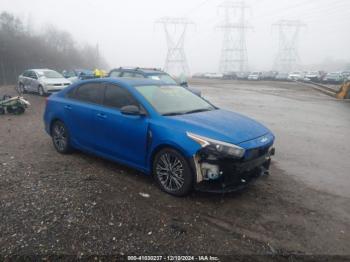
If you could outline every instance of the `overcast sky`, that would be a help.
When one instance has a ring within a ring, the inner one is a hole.
[[[21,17],[28,22],[37,30],[48,24],[52,24],[59,28],[70,32],[79,43],[98,44],[102,54],[107,60],[111,67],[126,66],[151,66],[163,67],[167,50],[165,36],[161,25],[154,25],[155,20],[164,16],[170,16],[177,17],[186,16],[193,21],[196,25],[190,28],[186,37],[185,49],[191,72],[208,71],[218,71],[222,39],[222,33],[214,28],[223,18],[223,14],[219,12],[217,7],[223,0],[94,0],[0,0],[0,11],[9,11]],[[277,31],[272,29],[271,24],[280,19],[300,19],[308,26],[300,32],[299,53],[302,63],[307,65],[320,63],[329,58],[350,61],[350,0],[245,0],[251,8],[247,13],[247,19],[253,28],[247,35],[247,43],[250,69],[266,70],[272,68],[278,45],[278,36]]]

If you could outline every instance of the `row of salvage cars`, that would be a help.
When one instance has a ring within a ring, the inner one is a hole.
[[[329,72],[329,73],[322,71],[311,71],[307,72],[303,71],[283,72],[271,71],[267,71],[263,72],[259,71],[252,72],[230,72],[222,74],[220,73],[214,73],[196,74],[192,77],[196,78],[219,79],[245,80],[265,80],[288,81],[298,81],[313,82],[329,84],[340,84],[344,82],[350,80],[350,71]]]
[[[181,86],[200,96],[201,96],[201,91],[188,87],[187,80],[177,81],[168,74],[157,68],[146,68],[134,67],[130,68],[120,67],[110,71],[108,75],[102,70],[95,69],[94,71],[85,69],[65,70],[61,73],[50,69],[32,69],[24,71],[18,78],[17,92],[20,94],[31,92],[37,93],[42,96],[57,92],[77,81],[104,77],[106,76],[111,77],[134,78],[145,78],[162,81],[168,84],[180,85]]]
[[[332,72],[328,73],[321,71],[313,71],[309,72],[295,71],[297,72],[293,72],[288,75],[288,80],[295,81],[314,82],[318,83],[331,84],[340,84],[347,81],[350,81],[350,71],[346,71]]]

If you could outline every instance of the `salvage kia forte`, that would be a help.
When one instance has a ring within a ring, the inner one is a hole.
[[[45,129],[52,138],[53,144],[57,151],[64,154],[76,149],[127,165],[149,175],[153,175],[157,183],[163,191],[176,196],[186,195],[193,189],[217,192],[225,192],[240,189],[259,176],[267,173],[270,165],[271,157],[274,153],[274,134],[261,124],[240,114],[220,109],[181,86],[167,85],[159,81],[144,79],[106,78],[78,82],[47,98],[47,104],[44,116]]]

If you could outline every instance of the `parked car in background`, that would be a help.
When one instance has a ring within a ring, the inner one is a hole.
[[[128,78],[146,78],[155,80],[160,81],[167,85],[178,85],[182,86],[186,88],[197,95],[201,96],[201,91],[199,90],[188,87],[188,85],[187,81],[180,81],[180,83],[179,83],[167,73],[161,70],[162,69],[152,68],[142,68],[138,67],[132,68],[125,68],[121,67],[119,68],[113,69],[109,72],[108,77],[112,77],[113,78],[117,77]]]
[[[276,76],[279,73],[276,71],[264,71],[266,72],[262,72],[262,74],[261,79],[264,80],[274,80]]]
[[[237,73],[235,72],[227,72],[223,74],[223,79],[229,80],[233,80],[237,79]]]
[[[237,80],[247,80],[250,73],[251,72],[238,72],[237,75]]]
[[[261,80],[262,78],[262,72],[253,72],[249,74],[247,79],[250,80]]]
[[[321,76],[320,72],[316,71],[309,71],[311,72],[307,72],[304,77],[304,81],[320,82],[319,81],[321,80]]]
[[[221,79],[223,78],[223,74],[221,73],[206,73],[204,74],[205,78],[212,79]]]
[[[295,81],[299,81],[304,79],[305,73],[300,71],[295,71],[290,73],[289,72],[288,79],[288,80]]]
[[[31,92],[35,92],[42,96],[55,92],[59,91],[71,84],[71,81],[65,78],[59,73],[53,70],[47,69],[30,69],[22,73],[18,78],[18,91],[21,93]]]
[[[339,84],[343,82],[344,81],[344,77],[341,72],[329,72],[331,73],[326,73],[328,74],[324,77],[323,81],[324,83],[335,84]]]
[[[348,71],[342,71],[341,74],[343,75],[344,79],[348,79],[349,76],[350,78],[350,71],[346,70]]]
[[[288,78],[289,74],[285,72],[280,72],[275,76],[274,80],[281,81],[286,81],[290,80]]]
[[[48,98],[44,116],[45,130],[51,136],[54,147],[60,153],[67,153],[74,148],[86,152],[127,165],[153,177],[163,191],[176,196],[184,196],[194,189],[217,192],[225,192],[234,191],[247,186],[251,181],[266,173],[270,165],[271,157],[274,153],[273,143],[275,138],[272,132],[261,124],[240,114],[220,109],[183,87],[176,85],[164,85],[163,82],[144,78],[107,78],[89,80],[75,83],[68,88]]]
[[[192,78],[205,78],[204,73],[196,73],[192,75]]]
[[[75,81],[90,79],[95,78],[94,73],[92,70],[84,69],[76,69],[72,70],[64,70],[62,73],[63,76],[72,82],[77,82]]]

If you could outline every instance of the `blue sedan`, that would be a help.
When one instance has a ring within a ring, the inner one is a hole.
[[[159,81],[146,79],[104,78],[77,82],[48,98],[44,118],[46,132],[52,137],[53,145],[59,153],[66,154],[75,149],[96,155],[135,168],[148,175],[152,175],[162,190],[176,196],[184,196],[193,189],[216,192],[224,192],[237,190],[243,188],[256,178],[268,173],[271,157],[274,153],[274,136],[271,131],[261,124],[240,114],[220,109],[181,86],[167,85]]]

